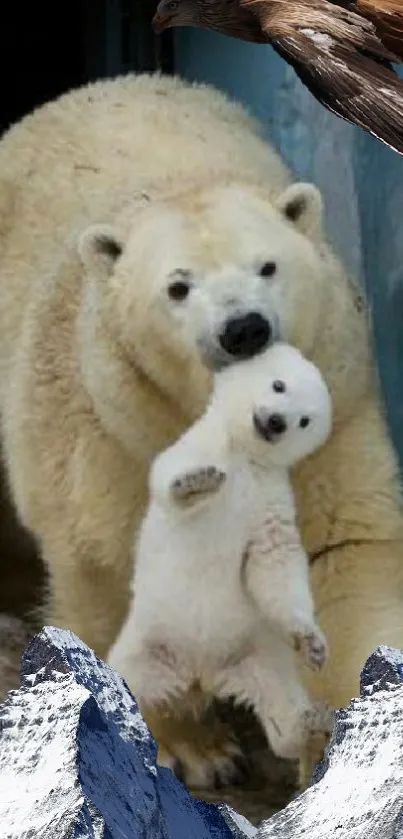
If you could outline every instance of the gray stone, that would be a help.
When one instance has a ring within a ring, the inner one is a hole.
[[[156,839],[244,839],[256,832],[251,825],[248,833],[242,831],[227,809],[193,800],[185,788],[169,770],[156,766],[157,747],[140,714],[133,698],[123,680],[71,633],[46,627],[29,645],[23,658],[21,688],[11,693],[0,710],[0,839]]]
[[[351,701],[349,707],[336,712],[333,733],[324,758],[317,768],[309,789],[261,826],[257,834],[256,839],[334,839],[402,839],[403,832],[403,652],[380,646],[367,661],[361,675],[361,697]]]
[[[225,804],[215,805],[194,799],[169,770],[156,765],[157,747],[138,710],[136,703],[124,681],[72,633],[47,627],[31,641],[23,657],[21,685],[0,708],[0,839],[253,839],[403,839],[403,652],[380,646],[368,660],[361,674],[361,696],[336,713],[334,729],[325,757],[316,770],[310,788],[281,811],[257,828]]]

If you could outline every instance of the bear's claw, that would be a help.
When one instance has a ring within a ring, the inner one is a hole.
[[[247,762],[238,744],[230,740],[219,744],[207,743],[199,750],[190,743],[176,743],[172,753],[160,747],[159,752],[158,763],[171,769],[181,781],[194,790],[218,790],[224,787],[242,785],[248,777],[249,773]]]

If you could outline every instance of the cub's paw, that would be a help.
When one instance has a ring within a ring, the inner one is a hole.
[[[302,631],[294,632],[292,636],[294,649],[301,655],[308,666],[315,671],[322,669],[326,662],[328,657],[328,646],[324,635],[317,627],[309,631]]]
[[[227,476],[223,471],[214,466],[206,466],[187,471],[173,481],[170,488],[173,499],[178,503],[182,505],[190,505],[218,491]]]

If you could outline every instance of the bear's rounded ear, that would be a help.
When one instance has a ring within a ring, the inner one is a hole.
[[[318,188],[312,184],[300,182],[293,184],[286,189],[277,200],[276,205],[279,210],[286,219],[293,224],[301,233],[314,238],[322,233],[323,225],[323,202],[321,194]]]
[[[92,225],[86,229],[79,239],[78,250],[81,260],[88,271],[96,276],[108,277],[112,274],[114,266],[117,260],[123,252],[123,239],[119,231],[111,225],[105,225],[98,224]]]

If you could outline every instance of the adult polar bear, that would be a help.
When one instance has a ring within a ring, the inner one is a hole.
[[[325,674],[314,682],[314,691],[338,707],[357,693],[359,672],[367,656],[380,643],[403,645],[403,535],[397,468],[382,416],[368,339],[366,314],[342,267],[324,242],[321,197],[312,185],[292,185],[289,173],[245,113],[216,91],[168,78],[131,76],[76,90],[25,119],[0,142],[0,400],[5,452],[11,486],[21,519],[39,539],[50,574],[52,601],[47,620],[72,629],[103,657],[116,636],[127,608],[133,535],[145,505],[147,471],[151,458],[179,435],[205,407],[211,377],[208,368],[254,353],[278,333],[318,364],[330,387],[334,403],[334,434],[325,448],[298,469],[295,483],[305,544],[313,559],[312,578],[321,623],[330,643],[331,661]],[[231,752],[218,728],[195,723],[192,717],[148,719],[166,757],[181,759],[190,784],[208,783],[212,765],[224,779],[231,769]]]

